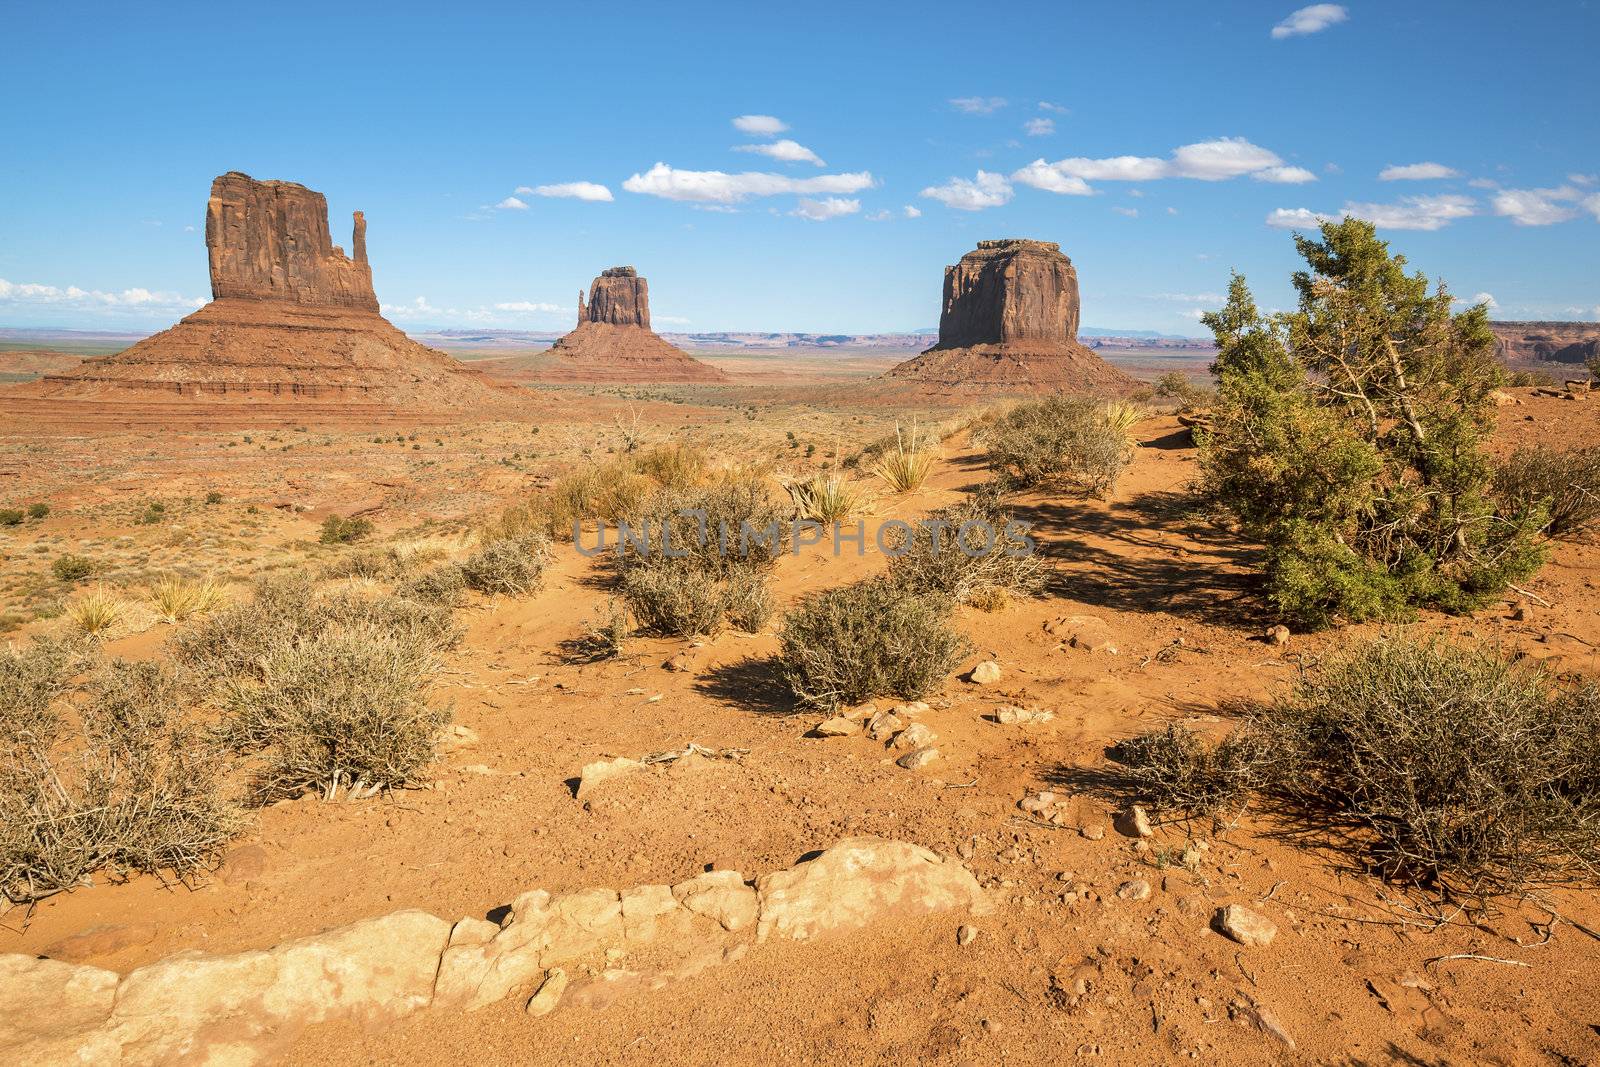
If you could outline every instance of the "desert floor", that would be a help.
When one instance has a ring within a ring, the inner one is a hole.
[[[989,613],[961,608],[956,623],[1004,673],[989,687],[951,678],[927,715],[943,758],[910,772],[866,736],[807,737],[822,715],[794,708],[770,669],[776,635],[727,632],[701,642],[635,637],[624,659],[584,664],[569,653],[608,598],[598,565],[563,545],[540,593],[522,599],[476,599],[461,615],[469,630],[438,689],[476,740],[441,755],[431,787],[349,804],[305,798],[264,808],[218,872],[185,886],[145,877],[96,884],[0,915],[0,951],[57,955],[123,971],[186,948],[222,952],[256,947],[405,907],[445,916],[485,916],[523,891],[679,881],[713,864],[755,877],[851,834],[911,840],[967,863],[999,904],[991,916],[908,919],[809,944],[766,943],[740,960],[655,991],[530,1019],[513,1000],[470,1015],[425,1012],[379,1032],[328,1024],[301,1032],[283,1052],[289,1062],[659,1063],[946,1062],[1569,1064],[1600,1063],[1600,902],[1593,892],[1554,888],[1467,913],[1367,875],[1331,842],[1299,839],[1261,810],[1221,834],[1210,823],[1166,822],[1144,847],[1114,829],[1106,746],[1173,720],[1220,734],[1233,699],[1265,695],[1372,628],[1295,636],[1281,648],[1260,639],[1269,619],[1251,591],[1251,549],[1208,525],[1188,504],[1197,452],[1174,417],[1142,422],[1136,458],[1109,502],[1031,495],[1018,501],[1053,563],[1048,592]],[[691,440],[718,456],[763,459],[786,475],[822,468],[923,412],[822,406],[749,368],[750,384],[714,389],[535,389],[546,413],[518,423],[370,421],[312,409],[239,424],[230,411],[180,422],[169,412],[61,411],[0,403],[0,501],[49,501],[49,518],[0,531],[0,604],[11,639],[58,631],[64,591],[48,569],[63,551],[89,556],[134,606],[105,647],[113,656],[153,656],[173,631],[137,605],[142,584],[166,570],[219,574],[240,584],[261,573],[317,566],[342,550],[315,543],[325,514],[361,512],[377,522],[379,540],[426,541],[464,552],[475,520],[638,433],[647,442]],[[1514,621],[1511,601],[1465,619],[1425,615],[1410,627],[1470,637],[1592,677],[1600,638],[1600,547],[1561,543]],[[1515,390],[1496,443],[1590,444],[1600,432],[1600,400],[1576,403]],[[948,438],[928,486],[902,498],[879,491],[872,518],[913,517],[951,502],[989,476],[981,454],[961,431]],[[774,586],[779,605],[884,569],[872,546],[861,556],[812,548],[781,563]],[[688,741],[749,754],[684,770],[650,767],[576,801],[570,781],[588,761],[681,748]],[[1217,905],[1245,902],[1281,928],[1270,947],[1242,948],[1208,926]],[[1074,818],[1059,828],[1027,819],[1017,801],[1049,787],[1071,793]],[[1053,619],[1098,618],[1111,647],[1071,648]],[[1056,712],[1044,725],[1000,725],[983,717],[1005,703]],[[1267,1009],[1294,1046],[1267,1032],[1245,1004]],[[1154,889],[1145,900],[1120,899],[1117,887],[1140,878]],[[1192,840],[1209,843],[1202,862],[1185,868],[1177,858]],[[954,932],[969,920],[981,934],[962,948]],[[688,670],[663,667],[686,651]]]

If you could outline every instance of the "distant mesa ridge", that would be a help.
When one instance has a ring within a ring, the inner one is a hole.
[[[1079,343],[1080,303],[1077,273],[1071,261],[1055,242],[1013,238],[981,241],[955,265],[946,267],[938,342],[921,355],[888,371],[887,378],[915,383],[936,394],[959,395],[999,392],[1073,392],[1124,393],[1139,384]]]
[[[1577,364],[1600,357],[1600,322],[1550,321],[1496,321],[1489,324],[1496,337],[1496,355],[1507,363],[1523,363],[1536,361]]]
[[[413,341],[381,316],[367,256],[366,221],[361,211],[353,215],[352,258],[331,241],[324,195],[289,181],[258,181],[238,171],[215,178],[207,206],[205,231],[214,300],[171,327],[113,356],[87,360],[74,372],[47,376],[19,388],[41,398],[117,400],[162,393],[182,398],[240,400],[356,400],[367,407],[406,410],[429,408],[511,411],[527,406],[526,396],[492,382],[446,354]]]

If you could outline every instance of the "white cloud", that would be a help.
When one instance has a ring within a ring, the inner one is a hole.
[[[1139,212],[1137,208],[1124,207],[1120,206],[1113,206],[1112,211],[1130,218],[1135,218],[1139,217]]]
[[[1046,101],[1040,101],[1037,106],[1039,110],[1064,115],[1069,113],[1070,109],[1058,104]]]
[[[1093,195],[1093,189],[1081,177],[1065,174],[1054,165],[1039,159],[1011,175],[1013,181],[1046,191],[1066,195],[1075,195],[1084,196]]]
[[[1382,169],[1378,176],[1381,181],[1410,180],[1433,180],[1459,177],[1459,172],[1445,165],[1430,161],[1403,165],[1389,165]]]
[[[1582,186],[1591,186],[1600,181],[1600,175],[1592,174],[1573,173],[1567,175],[1567,182]]]
[[[1054,120],[1049,118],[1037,117],[1027,120],[1024,124],[1024,130],[1028,136],[1049,136],[1055,133]]]
[[[1386,229],[1434,231],[1443,228],[1453,221],[1476,214],[1476,203],[1472,198],[1458,195],[1404,197],[1390,204],[1346,202],[1337,214],[1318,213],[1305,208],[1274,210],[1266,219],[1267,225],[1279,228],[1313,228],[1327,221],[1335,221],[1344,216],[1360,218]]]
[[[1313,34],[1348,19],[1348,11],[1343,5],[1320,3],[1298,9],[1273,28],[1270,35],[1274,39],[1282,39],[1294,36]]]
[[[909,219],[913,219],[921,217],[922,213],[920,209],[912,205],[905,205],[903,209],[904,216]]]
[[[1596,221],[1600,223],[1600,194],[1591,194],[1581,202],[1581,206],[1595,217]]]
[[[1492,179],[1484,178],[1475,178],[1468,181],[1467,184],[1474,188],[1490,190],[1500,188],[1500,183]]]
[[[999,97],[962,97],[949,100],[950,105],[958,111],[969,114],[976,114],[987,115],[1007,106],[1007,100]]]
[[[1485,292],[1479,292],[1472,297],[1471,304],[1485,304],[1491,311],[1499,307],[1498,302],[1491,293]]]
[[[1012,186],[1003,175],[979,170],[974,180],[952,178],[942,185],[929,187],[922,190],[920,195],[926,198],[937,200],[951,208],[970,211],[976,211],[1004,205],[1012,199],[1013,191]]]
[[[522,210],[526,210],[528,205],[523,201],[514,196],[510,196],[497,203],[495,207],[501,209]]]
[[[806,198],[799,199],[796,209],[790,214],[813,221],[823,221],[859,212],[861,204],[859,199],[848,199],[833,197],[828,197],[821,200]]]
[[[69,310],[186,314],[204,305],[204,299],[183,296],[174,292],[154,291],[141,287],[114,291],[88,290],[75,286],[60,287],[34,283],[16,283],[0,278],[0,305],[22,306],[26,305],[58,307]]]
[[[765,172],[745,172],[734,174],[718,171],[679,170],[659,161],[645,174],[635,174],[623,182],[623,188],[629,192],[660,197],[665,199],[710,204],[732,204],[753,197],[793,194],[848,194],[872,187],[875,182],[870,172],[832,174],[803,179]]]
[[[522,186],[515,190],[517,194],[538,196],[550,198],[570,198],[593,202],[611,202],[615,199],[608,187],[602,184],[585,181],[541,185],[536,187]]]
[[[1514,223],[1521,226],[1542,226],[1568,221],[1577,217],[1579,212],[1572,204],[1583,197],[1579,190],[1570,185],[1552,189],[1505,189],[1496,194],[1492,201],[1494,211],[1498,215],[1511,218]]]
[[[862,216],[869,221],[875,222],[879,222],[888,220],[892,217],[892,213],[886,209],[882,209]]]
[[[1272,227],[1286,229],[1314,228],[1327,221],[1335,221],[1335,216],[1315,212],[1305,208],[1286,209],[1279,208],[1270,213],[1266,219],[1266,224]]]
[[[755,153],[786,162],[808,162],[820,167],[825,166],[825,162],[810,149],[790,139],[784,139],[773,143],[737,146],[732,150],[742,152]]]
[[[1012,175],[1012,180],[1044,190],[1072,195],[1091,195],[1094,190],[1085,183],[1093,181],[1144,181],[1172,178],[1218,181],[1249,175],[1263,181],[1285,183],[1315,181],[1315,176],[1303,168],[1285,165],[1278,155],[1243,138],[1221,138],[1179,146],[1166,158],[1128,155],[1102,158],[1072,157],[1048,163],[1040,158]]]
[[[1298,184],[1317,181],[1316,175],[1308,169],[1295,166],[1271,166],[1251,174],[1252,178],[1259,181],[1284,184]]]
[[[493,308],[499,311],[529,313],[566,313],[569,309],[560,305],[546,302],[513,301],[509,302],[494,303]]]
[[[772,137],[789,129],[788,125],[774,116],[752,114],[738,116],[731,120],[733,126],[741,132],[751,136]]]
[[[1167,214],[1175,216],[1179,214],[1179,211],[1175,207],[1169,206],[1166,209]]]

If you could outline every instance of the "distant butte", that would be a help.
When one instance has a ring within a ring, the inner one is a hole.
[[[1504,362],[1517,363],[1540,361],[1570,364],[1581,364],[1588,360],[1600,358],[1600,323],[1568,321],[1496,321],[1489,324],[1496,337],[1496,353]]]
[[[723,382],[729,380],[724,372],[690,356],[662,339],[651,327],[647,281],[631,265],[605,269],[591,284],[587,301],[580,290],[576,328],[556,341],[548,351],[504,361],[496,373],[539,381],[558,382]]]
[[[998,393],[1092,392],[1109,394],[1126,392],[1139,384],[1077,341],[1080,313],[1078,278],[1072,263],[1055,242],[1020,239],[980,241],[977,248],[946,269],[938,343],[915,358],[890,369],[886,379],[919,386],[928,393],[952,397]]]
[[[17,387],[20,395],[67,400],[170,400],[241,401],[250,405],[294,401],[331,401],[367,409],[513,411],[528,404],[515,390],[495,384],[448,355],[411,340],[380,315],[367,256],[365,217],[355,211],[351,258],[331,241],[325,196],[293,182],[257,180],[233,171],[214,180],[205,218],[213,300],[172,327],[112,356],[85,360],[78,369]]]

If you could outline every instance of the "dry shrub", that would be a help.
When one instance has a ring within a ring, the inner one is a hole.
[[[865,500],[862,491],[840,474],[818,474],[808,479],[790,484],[786,487],[794,507],[797,518],[827,524],[843,521],[863,507]]]
[[[949,601],[941,596],[912,594],[879,577],[817,594],[786,614],[780,636],[781,675],[802,703],[829,707],[855,704],[875,696],[890,695],[914,700],[937,688],[967,653],[970,643],[948,626]]]
[[[1131,412],[1117,411],[1110,414],[1104,404],[1089,398],[1056,394],[1015,406],[980,430],[993,469],[1011,484],[1027,488],[1046,487],[1071,489],[1099,496],[1108,496],[1131,458],[1130,425],[1123,423]]]
[[[1031,596],[1038,593],[1045,583],[1045,565],[1036,548],[995,493],[983,492],[935,512],[916,526],[910,536],[900,529],[892,530],[885,545],[890,556],[888,578],[896,585],[914,593],[938,593],[960,604],[986,605],[985,611],[1004,605],[1011,595]]]
[[[759,539],[783,521],[762,480],[746,477],[683,490],[662,489],[652,496],[627,521],[633,530],[648,533],[649,545],[643,548],[628,541],[622,542],[616,560],[622,593],[642,627],[671,637],[715,633],[728,621],[752,631],[764,626],[771,611],[765,584],[783,549],[781,534],[769,542]],[[663,530],[673,554],[666,555]]]
[[[320,572],[322,577],[333,579],[357,578],[378,581],[402,581],[415,576],[422,567],[437,560],[443,553],[437,546],[421,544],[402,544],[356,550],[327,562]]]
[[[149,595],[152,606],[161,620],[168,623],[176,623],[193,616],[205,614],[217,608],[224,599],[224,585],[212,578],[193,580],[177,575],[166,575],[159,578],[152,584]]]
[[[659,487],[671,489],[687,489],[702,483],[706,479],[709,463],[705,452],[696,446],[678,443],[654,446],[634,456],[632,462],[635,470],[649,478]]]
[[[1520,448],[1496,469],[1494,484],[1495,495],[1510,511],[1519,512],[1543,508],[1548,516],[1543,532],[1551,538],[1574,537],[1588,530],[1600,519],[1600,448],[1592,447],[1563,451],[1534,446]]]
[[[371,521],[362,517],[347,518],[337,515],[330,515],[324,520],[319,533],[319,542],[323,544],[349,544],[363,539],[370,535],[373,525]]]
[[[880,451],[871,469],[881,479],[897,494],[913,492],[922,486],[931,472],[936,460],[935,451],[938,441],[930,435],[920,435],[914,424],[909,433],[903,433],[897,425],[893,445]]]
[[[308,580],[298,577],[278,577],[258,582],[250,600],[217,610],[172,640],[172,654],[178,662],[214,677],[259,673],[259,660],[271,650],[286,643],[316,638],[337,626],[372,626],[421,651],[436,652],[452,648],[462,635],[447,604],[426,603],[404,596],[365,595],[351,589],[319,594]]]
[[[243,821],[239,808],[224,792],[227,756],[179,710],[188,702],[184,677],[165,664],[113,661],[103,664],[88,677],[79,714],[81,734],[69,737],[64,720],[41,694],[59,693],[66,662],[46,648],[0,669],[31,674],[44,683],[21,711],[31,725],[20,731],[5,730],[0,743],[0,896],[14,903],[26,903],[85,882],[95,871],[171,873],[180,879],[215,862]]]
[[[103,637],[121,620],[126,609],[125,602],[104,586],[96,586],[72,602],[66,609],[67,618],[84,634],[96,637]]]
[[[459,565],[462,581],[468,588],[491,595],[520,596],[536,591],[542,585],[544,569],[550,556],[548,538],[538,534],[530,534],[515,538],[505,538],[489,541]]]
[[[445,563],[431,569],[396,587],[397,595],[425,604],[452,607],[458,606],[464,599],[468,587],[463,567],[458,563]]]
[[[1117,744],[1111,754],[1127,767],[1128,786],[1139,799],[1159,809],[1180,809],[1195,815],[1218,817],[1242,809],[1249,797],[1265,783],[1269,751],[1255,731],[1238,730],[1211,747],[1200,736],[1178,724],[1169,724],[1165,729],[1142,734]]]
[[[619,658],[625,655],[632,630],[628,608],[624,602],[608,597],[603,615],[598,619],[591,619],[584,633],[566,644],[567,657],[572,661],[588,663]]]
[[[343,624],[316,635],[277,643],[262,656],[256,676],[237,678],[229,688],[221,735],[235,751],[260,754],[261,762],[253,784],[252,797],[261,804],[314,791],[332,800],[342,792],[355,798],[416,783],[434,754],[438,732],[450,719],[449,711],[428,704],[427,688],[439,667],[431,651],[374,624]]]

